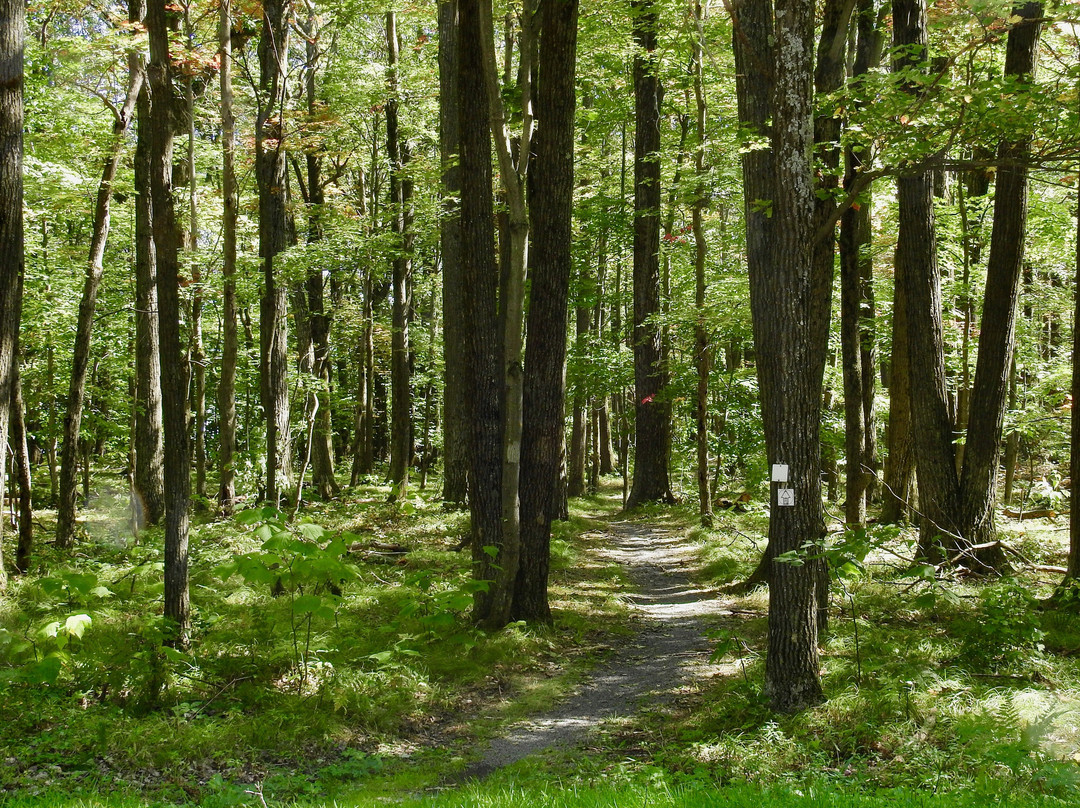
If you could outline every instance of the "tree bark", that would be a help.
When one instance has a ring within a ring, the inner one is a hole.
[[[692,0],[691,7],[695,28],[692,46],[693,81],[696,104],[696,128],[697,140],[694,159],[695,173],[698,179],[692,206],[692,230],[695,242],[695,346],[694,355],[697,383],[695,408],[697,477],[700,521],[703,527],[711,527],[713,523],[712,497],[710,489],[709,458],[708,404],[712,351],[705,325],[707,284],[705,275],[707,250],[702,214],[706,204],[706,168],[704,155],[707,143],[706,124],[707,109],[703,83],[704,18],[700,0]]]
[[[992,542],[997,536],[994,516],[1002,428],[1008,395],[1010,370],[1015,342],[1015,324],[1023,261],[1027,211],[1027,169],[1025,163],[1030,151],[1030,139],[1017,142],[1004,142],[999,145],[998,156],[1005,163],[997,170],[994,203],[994,219],[988,263],[977,359],[961,486],[962,532],[968,542],[975,545]],[[1013,18],[1021,18],[1009,31],[1006,49],[1005,74],[1023,84],[1033,82],[1043,14],[1042,2],[1030,2],[1013,7]],[[982,563],[996,567],[1004,560],[997,554],[980,553]]]
[[[18,356],[17,352],[12,364],[13,374],[13,395],[11,405],[11,442],[14,453],[15,471],[17,477],[19,506],[18,511],[18,538],[15,561],[15,569],[21,573],[29,573],[33,548],[33,517],[31,467],[28,451],[25,418],[25,405],[23,399]],[[21,301],[22,295],[22,281],[20,278],[18,294]]]
[[[876,464],[874,453],[875,437],[874,394],[875,384],[873,319],[871,189],[867,188],[860,196],[859,201],[845,210],[840,220],[841,350],[843,365],[845,424],[845,521],[855,527],[865,526],[867,506]],[[873,0],[858,0],[856,11],[856,45],[851,82],[859,82],[880,60],[881,36],[878,29],[878,11]],[[845,150],[844,190],[850,193],[858,179],[863,163],[863,149],[850,144]]]
[[[496,300],[499,277],[494,251],[495,244],[491,157],[491,121],[483,75],[487,69],[480,46],[480,38],[492,34],[480,25],[479,5],[484,0],[459,0],[459,39],[458,98],[461,126],[460,163],[463,272],[466,307],[465,316],[469,324],[469,384],[467,398],[471,405],[471,443],[469,503],[471,516],[474,577],[482,582],[496,579],[494,565],[502,540],[501,481],[502,414],[500,405],[502,382]],[[481,623],[491,614],[492,600],[490,591],[477,591],[474,600],[474,618]]]
[[[391,387],[392,391],[390,483],[392,487],[391,500],[402,499],[407,495],[410,463],[413,450],[412,403],[409,353],[409,314],[412,303],[412,259],[411,206],[412,182],[405,173],[409,158],[409,150],[399,131],[398,110],[398,45],[395,11],[386,13],[386,37],[389,55],[388,72],[389,97],[386,106],[387,153],[390,166],[391,229],[397,240],[392,269]]]
[[[283,0],[268,0],[263,5],[263,23],[259,49],[259,104],[256,123],[256,176],[259,192],[259,251],[263,274],[263,287],[260,308],[260,372],[263,406],[266,417],[266,500],[275,507],[279,505],[281,492],[287,488],[291,475],[290,420],[288,391],[287,326],[287,285],[279,281],[275,267],[276,256],[287,246],[288,224],[285,151],[285,109],[289,23],[289,4]]]
[[[824,700],[818,670],[818,564],[777,563],[777,556],[819,544],[824,529],[820,483],[820,420],[825,351],[818,327],[821,276],[814,269],[812,239],[815,209],[811,162],[813,81],[813,2],[809,0],[777,0],[772,90],[774,182],[773,206],[774,238],[771,273],[751,275],[751,302],[768,463],[789,465],[789,486],[794,492],[793,507],[778,507],[778,488],[774,484],[769,525],[769,543],[772,559],[765,691],[774,710],[791,713]]]
[[[559,515],[564,438],[565,370],[569,287],[572,269],[571,235],[574,169],[575,80],[578,0],[547,0],[541,19],[536,107],[540,128],[535,150],[530,191],[533,243],[530,272],[531,282],[524,378],[521,495],[521,552],[511,618],[541,623],[552,622],[547,595],[551,520]]]
[[[219,8],[219,47],[222,132],[222,184],[223,210],[222,214],[223,270],[222,355],[217,397],[219,416],[219,470],[218,503],[223,515],[231,514],[236,500],[235,467],[237,420],[235,393],[238,355],[236,282],[238,195],[235,167],[235,149],[236,133],[233,103],[231,24],[233,0],[221,0]]]
[[[115,111],[112,142],[104,163],[96,197],[91,242],[79,308],[62,442],[56,541],[58,548],[70,548],[75,540],[78,460],[79,440],[97,299],[104,271],[103,258],[110,227],[110,208],[114,183],[126,134],[143,81],[143,74],[136,61],[131,59],[126,100],[121,108]]]
[[[24,271],[23,175],[23,139],[24,113],[23,98],[25,13],[23,0],[0,0],[0,402],[12,402],[16,370],[15,366],[21,313],[21,279]],[[7,444],[10,406],[0,406],[0,449]],[[7,575],[2,552],[0,548],[0,591],[6,588]],[[4,490],[4,463],[0,461],[0,491]]]
[[[157,264],[157,280],[165,455],[165,497],[166,513],[164,574],[164,615],[168,625],[166,642],[177,647],[186,647],[189,641],[190,607],[188,584],[188,553],[190,486],[190,457],[187,424],[187,393],[188,375],[180,332],[179,266],[179,236],[172,191],[172,147],[171,112],[175,103],[165,0],[149,0],[146,21],[150,42],[150,61],[147,71],[150,92],[151,150],[151,195],[153,211],[153,233]]]
[[[937,261],[932,177],[929,171],[897,178],[899,225],[895,265],[896,281],[906,293],[911,406],[921,518],[920,553],[933,562],[951,556],[964,545],[959,533],[959,484],[954,465],[952,422],[947,394],[939,267]],[[894,72],[918,69],[927,55],[926,7],[923,0],[893,0],[894,44],[898,50],[894,62]],[[905,85],[914,96],[917,88]]]
[[[661,195],[660,118],[663,90],[657,71],[658,11],[653,0],[632,0],[635,50],[633,71],[635,107],[633,284],[633,342],[635,386],[635,459],[632,485],[626,505],[628,509],[650,501],[674,502],[668,477],[671,406],[664,396],[669,374],[663,360],[663,329],[654,321],[661,308],[659,252]]]
[[[458,55],[457,0],[446,0],[438,5],[440,105],[440,155],[442,166],[443,215],[440,221],[440,241],[443,275],[443,313],[460,312],[465,308],[462,272],[463,261],[458,196],[461,186],[461,170],[456,160],[460,150],[461,128],[458,104]],[[462,316],[443,316],[444,379],[443,442],[444,473],[442,498],[447,507],[462,508],[467,504],[467,473],[469,460],[468,403],[465,396],[467,373],[467,323]]]

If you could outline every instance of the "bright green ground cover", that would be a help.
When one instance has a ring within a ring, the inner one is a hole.
[[[257,563],[276,530],[262,520],[201,525],[196,534],[192,592],[197,612],[194,650],[179,657],[162,650],[154,616],[160,611],[159,536],[126,546],[120,519],[94,521],[76,559],[62,558],[46,547],[42,574],[16,581],[0,607],[0,729],[0,802],[17,806],[254,805],[371,805],[416,800],[463,771],[478,744],[511,719],[550,705],[618,640],[627,617],[621,573],[588,552],[602,537],[602,523],[586,517],[615,510],[610,498],[578,502],[572,523],[557,527],[552,583],[557,625],[548,630],[519,626],[488,636],[467,622],[469,556],[453,549],[465,531],[464,518],[420,497],[404,508],[385,505],[385,491],[372,487],[306,517],[327,531],[289,526],[289,540],[403,543],[411,552],[393,560],[351,553],[339,596],[309,584],[272,594],[282,567],[261,578]],[[665,706],[651,706],[604,727],[585,749],[523,762],[485,783],[423,798],[432,806],[887,806],[988,805],[991,795],[1005,796],[1013,806],[1080,803],[1080,618],[1074,604],[1045,605],[1058,577],[1045,567],[1062,563],[1064,534],[1059,525],[1026,523],[1006,536],[1017,553],[1014,576],[989,582],[934,574],[909,562],[911,537],[896,531],[832,537],[836,577],[821,658],[829,702],[794,718],[772,714],[761,697],[767,592],[723,595],[731,609],[714,626],[716,662]],[[747,514],[721,513],[715,531],[695,529],[689,509],[645,510],[637,518],[687,535],[697,549],[699,581],[718,588],[747,576],[756,559],[765,516],[752,506]],[[39,658],[56,651],[63,662],[54,680],[30,663],[18,640],[33,640]],[[67,630],[67,617],[86,613],[93,622]],[[241,575],[237,553],[255,566]]]

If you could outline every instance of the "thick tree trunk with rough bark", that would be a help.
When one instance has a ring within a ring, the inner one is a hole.
[[[285,0],[268,0],[263,5],[263,22],[259,50],[259,105],[256,123],[256,176],[259,192],[259,254],[262,265],[263,285],[260,307],[260,375],[263,406],[266,417],[266,500],[276,507],[291,478],[291,464],[287,342],[287,285],[277,277],[275,259],[288,243],[288,219],[286,178],[285,117],[286,80],[288,75],[289,5]]]
[[[24,269],[23,181],[23,96],[25,16],[23,0],[0,0],[0,401],[7,405],[12,401],[21,308],[21,279]],[[0,406],[0,448],[7,445],[10,406]],[[8,577],[0,548],[0,592],[6,587]],[[4,470],[7,464],[0,461],[0,491],[4,490]]]
[[[661,296],[659,256],[661,194],[660,133],[660,110],[663,94],[657,63],[658,10],[652,0],[632,0],[635,50],[633,71],[635,104],[633,288],[633,339],[635,386],[635,458],[632,485],[626,507],[631,508],[649,501],[674,502],[668,474],[670,439],[671,404],[664,398],[668,377],[663,357],[663,329],[654,321],[661,308]]]
[[[174,95],[165,0],[149,0],[146,21],[150,42],[150,60],[147,72],[150,91],[151,151],[150,172],[154,243],[157,260],[157,279],[165,455],[165,495],[166,515],[164,574],[164,615],[169,626],[167,640],[170,645],[183,648],[188,644],[190,625],[190,606],[188,586],[188,552],[191,462],[187,426],[187,395],[188,375],[180,332],[179,265],[179,232],[175,214],[172,184],[172,142],[171,117]]]
[[[496,296],[500,277],[494,254],[494,219],[492,185],[490,116],[483,73],[487,69],[480,46],[480,37],[492,35],[481,27],[478,5],[485,0],[459,0],[459,47],[458,98],[461,126],[461,209],[463,270],[466,307],[464,316],[469,324],[469,384],[467,397],[471,410],[470,504],[474,574],[476,580],[495,580],[494,562],[502,541],[501,482],[502,415],[500,405],[502,382]],[[481,623],[490,617],[492,602],[491,592],[480,591],[475,594],[473,617]]]
[[[533,244],[530,260],[531,289],[528,321],[523,399],[521,502],[521,551],[511,618],[537,623],[552,621],[547,595],[551,523],[560,513],[564,437],[564,405],[568,299],[572,268],[571,237],[574,168],[575,80],[578,0],[546,0],[541,21],[536,112],[539,125],[530,191]]]
[[[978,353],[961,483],[961,531],[969,543],[979,545],[996,539],[995,511],[1001,435],[1008,394],[1010,372],[1015,341],[1015,321],[1022,271],[1027,212],[1027,160],[1030,150],[1030,140],[1000,143],[997,155],[1003,163],[995,175],[994,215],[980,330]],[[1031,2],[1013,7],[1013,18],[1020,18],[1007,35],[1005,75],[1023,83],[1033,82],[1043,14],[1042,2]],[[981,562],[997,567],[1003,559],[996,554],[980,554]]]
[[[775,40],[771,104],[773,115],[772,147],[774,163],[773,223],[775,228],[771,272],[750,274],[751,301],[768,464],[787,464],[790,473],[784,486],[795,493],[792,507],[779,507],[779,485],[772,486],[769,544],[773,561],[770,578],[769,634],[765,690],[774,709],[792,713],[823,700],[818,668],[818,565],[776,562],[778,556],[818,544],[824,531],[820,483],[820,419],[825,351],[817,329],[805,327],[816,322],[820,278],[813,272],[814,194],[811,162],[813,79],[813,3],[809,0],[780,0],[776,5]]]
[[[440,226],[440,241],[443,276],[443,313],[456,313],[443,319],[444,383],[443,429],[443,450],[444,470],[442,499],[447,506],[463,508],[467,501],[467,474],[469,458],[468,419],[468,403],[465,397],[467,373],[467,321],[457,314],[464,310],[462,269],[463,263],[458,195],[461,185],[461,171],[457,161],[461,136],[457,88],[458,55],[457,0],[447,0],[438,6],[440,105],[440,154],[442,166],[443,215]]]
[[[899,225],[895,265],[896,279],[906,295],[911,407],[921,517],[920,552],[928,559],[941,560],[944,554],[950,557],[963,543],[958,533],[959,484],[954,465],[952,421],[947,398],[940,279],[937,258],[933,201],[933,180],[929,171],[897,178]],[[923,0],[893,0],[894,44],[898,49],[893,70],[917,69],[927,55],[926,9]]]

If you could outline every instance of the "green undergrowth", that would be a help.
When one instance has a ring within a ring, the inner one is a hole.
[[[643,720],[609,730],[609,745],[669,771],[704,772],[715,781],[860,789],[925,789],[956,794],[973,791],[1015,795],[1019,800],[1048,795],[1075,801],[1080,793],[1080,601],[1071,592],[1050,603],[1061,576],[1046,571],[1046,566],[1064,564],[1066,535],[1053,523],[1003,523],[1001,532],[1013,563],[1005,576],[982,578],[913,562],[915,537],[908,531],[883,526],[860,532],[831,531],[826,548],[832,572],[828,628],[821,645],[822,682],[829,701],[793,717],[772,713],[763,694],[768,592],[764,587],[745,593],[733,588],[755,569],[768,523],[760,507],[746,512],[718,513],[714,530],[695,528],[692,512],[685,510],[682,530],[697,543],[699,581],[717,588],[729,609],[713,625],[714,666],[676,705],[643,713]]]
[[[307,508],[296,517],[258,509],[194,527],[191,543],[192,638],[189,650],[177,651],[163,643],[161,534],[152,530],[132,544],[115,531],[87,535],[68,556],[45,544],[34,574],[14,579],[0,606],[0,794],[30,798],[56,788],[75,793],[151,794],[172,802],[211,800],[258,784],[266,798],[283,801],[336,792],[342,784],[375,777],[389,784],[416,768],[424,785],[464,764],[463,750],[516,716],[551,705],[606,653],[612,633],[625,623],[626,607],[618,597],[620,572],[586,552],[593,523],[581,513],[556,526],[552,544],[551,599],[556,623],[550,628],[516,624],[490,635],[474,626],[467,615],[478,584],[471,578],[471,551],[458,549],[467,531],[467,513],[445,512],[435,498],[420,493],[397,505],[386,504],[387,489],[370,485],[347,493],[340,502]]]

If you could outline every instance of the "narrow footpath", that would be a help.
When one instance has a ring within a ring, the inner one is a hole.
[[[596,550],[600,557],[620,563],[634,587],[634,593],[626,596],[636,615],[636,631],[621,639],[612,657],[599,667],[572,698],[547,713],[538,715],[518,724],[488,745],[479,761],[468,768],[461,779],[482,779],[498,769],[550,748],[568,748],[588,740],[589,734],[609,718],[632,715],[645,703],[654,704],[668,702],[685,682],[709,673],[710,644],[706,636],[706,616],[731,614],[718,592],[697,588],[684,573],[693,551],[686,539],[653,527],[626,522],[610,522],[609,529],[610,545]]]

